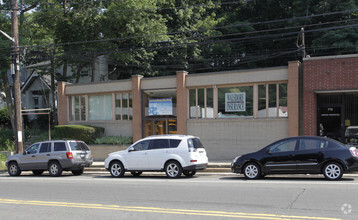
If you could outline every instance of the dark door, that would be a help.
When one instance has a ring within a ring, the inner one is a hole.
[[[269,147],[265,158],[262,160],[263,164],[263,168],[265,173],[292,173],[296,172],[296,162],[294,157],[296,152],[295,150],[297,146],[297,139],[290,139],[288,140],[284,140],[280,142],[274,144],[270,147]]]
[[[315,139],[309,138],[302,138],[299,142],[299,147],[297,153],[296,151],[295,159],[297,163],[297,172],[302,173],[320,173],[320,165],[324,160],[324,152],[326,148],[327,144],[326,141],[322,140]]]
[[[318,107],[318,121],[317,119],[318,124],[317,128],[318,130],[317,134],[320,136],[325,136],[336,140],[341,141],[344,139],[344,127],[342,111],[342,106],[340,105],[333,105],[329,106],[322,106]]]

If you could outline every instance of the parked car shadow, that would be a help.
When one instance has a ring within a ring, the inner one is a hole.
[[[332,182],[340,182],[353,181],[356,179],[349,177],[345,177],[343,176],[340,180],[336,181],[334,181],[326,180],[323,175],[297,175],[293,176],[273,175],[268,175],[259,179],[251,180],[247,179],[243,176],[241,175],[237,175],[239,176],[222,177],[218,179],[223,180],[225,180],[230,181],[228,180],[243,181],[287,181],[285,182],[294,181],[300,181],[304,182],[304,181],[308,182],[313,181]]]

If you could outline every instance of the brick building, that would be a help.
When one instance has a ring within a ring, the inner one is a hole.
[[[304,59],[303,66],[303,121],[302,125],[303,135],[308,135],[327,136],[341,141],[346,143],[345,132],[346,128],[350,126],[358,126],[358,55],[343,55],[339,56],[319,57]]]

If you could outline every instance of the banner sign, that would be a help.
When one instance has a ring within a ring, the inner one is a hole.
[[[225,112],[239,112],[246,111],[246,94],[245,92],[241,92],[239,93],[225,93]]]
[[[149,110],[148,114],[151,116],[156,115],[172,115],[173,113],[172,102],[172,98],[161,98],[159,99],[149,99],[149,103],[148,108],[149,106]]]

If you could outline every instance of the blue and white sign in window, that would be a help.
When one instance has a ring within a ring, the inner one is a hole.
[[[149,114],[150,116],[159,115],[173,115],[172,98],[162,98],[158,99],[149,99],[149,105],[148,103],[149,110]]]
[[[239,112],[246,111],[246,94],[245,92],[242,92],[238,93],[225,93],[225,111],[228,112]]]

